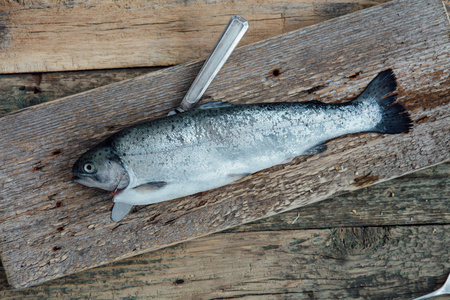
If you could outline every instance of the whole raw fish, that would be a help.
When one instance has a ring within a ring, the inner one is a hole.
[[[253,104],[233,105],[222,102],[209,103],[191,111],[152,121],[126,129],[110,137],[80,157],[73,167],[74,179],[84,185],[115,192],[112,220],[117,222],[123,218],[134,205],[145,205],[173,199],[224,186],[244,176],[275,165],[286,163],[297,156],[317,154],[326,150],[325,142],[341,135],[360,132],[375,132],[393,134],[407,131],[411,126],[411,119],[400,104],[396,103],[396,95],[391,95],[397,88],[395,76],[390,68],[378,74],[369,84],[360,96],[351,102],[340,104],[327,104],[315,101],[310,102]]]

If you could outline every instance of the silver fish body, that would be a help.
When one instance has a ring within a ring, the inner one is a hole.
[[[154,182],[166,182],[164,187],[137,194],[138,188],[132,198],[122,192],[116,196],[116,201],[137,205],[148,204],[172,199],[223,186],[245,175],[279,164],[285,163],[297,156],[302,155],[311,148],[328,140],[344,134],[369,130],[375,127],[376,117],[364,118],[370,115],[369,110],[374,108],[343,107],[338,105],[327,106],[316,104],[288,103],[275,103],[271,104],[239,105],[230,107],[213,109],[200,109],[129,129],[116,136],[111,145],[121,159],[130,179],[131,186],[137,187]]]
[[[398,133],[406,131],[412,122],[403,107],[398,104],[392,104],[396,99],[396,95],[385,97],[396,89],[395,77],[390,69],[378,75],[358,98],[352,102],[341,104],[327,104],[316,102],[251,104],[245,105],[209,104],[191,111],[165,118],[156,120],[126,129],[111,137],[97,147],[85,154],[86,159],[81,157],[74,167],[74,172],[79,182],[92,187],[92,176],[83,177],[83,170],[88,162],[97,169],[106,168],[98,166],[98,156],[105,160],[103,153],[115,154],[109,159],[112,170],[108,171],[111,179],[99,183],[96,187],[111,190],[112,185],[124,189],[115,195],[115,202],[129,205],[144,205],[174,199],[219,187],[230,183],[244,176],[275,165],[286,163],[299,155],[310,155],[322,152],[326,149],[325,142],[336,137],[350,133],[365,132]],[[124,169],[118,168],[118,161]],[[90,178],[89,185],[84,181]]]

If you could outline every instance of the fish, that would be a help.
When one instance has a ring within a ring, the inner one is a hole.
[[[296,157],[304,155],[314,155],[326,151],[327,147],[326,142],[340,136],[363,132],[375,132],[385,134],[396,134],[410,131],[412,121],[409,114],[403,106],[397,102],[397,80],[391,68],[378,73],[355,100],[342,103],[328,104],[317,101],[273,103],[241,104],[234,105],[226,102],[210,102],[189,111],[162,118],[151,120],[125,129],[111,136],[81,156],[75,163],[72,169],[75,181],[86,186],[110,191],[114,196],[114,204],[111,215],[112,221],[118,222],[125,217],[134,205],[146,205],[179,198],[224,186],[248,175],[273,166],[287,163]]]

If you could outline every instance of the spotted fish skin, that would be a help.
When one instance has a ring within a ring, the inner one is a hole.
[[[297,156],[320,153],[326,149],[325,141],[347,134],[362,132],[399,133],[407,131],[411,126],[411,120],[403,107],[395,102],[397,95],[388,95],[395,91],[397,85],[393,72],[389,69],[378,74],[359,97],[353,101],[341,104],[327,104],[319,102],[277,103],[231,105],[227,104],[208,105],[191,111],[152,121],[126,129],[109,138],[99,146],[108,148],[119,158],[125,171],[128,186],[115,196],[115,201],[131,205],[144,205],[173,199],[219,187],[230,183],[244,176],[275,165],[285,163]]]

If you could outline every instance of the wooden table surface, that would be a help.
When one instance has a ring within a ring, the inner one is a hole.
[[[450,224],[450,163],[444,163],[408,175],[275,216],[187,242],[58,279],[30,288],[15,290],[8,285],[4,271],[0,269],[0,299],[279,299],[411,299],[440,288],[450,271]],[[2,69],[5,75],[0,76],[0,114],[71,95],[154,71],[162,66],[182,62],[207,55],[209,51],[187,46],[173,48],[170,59],[161,57],[151,62],[139,59],[119,64],[104,62],[96,65],[87,59],[72,64],[66,60],[72,50],[62,47],[60,51],[65,53],[64,61],[52,60],[46,65],[50,72],[40,69],[42,62],[38,60],[45,56],[41,50],[28,46],[33,55],[25,53]],[[336,17],[386,1],[350,1],[307,1],[287,2],[281,7],[270,1],[257,1],[242,1],[240,10],[251,6],[261,14],[252,21],[262,29],[247,41],[253,41]],[[33,21],[42,25],[42,16],[63,9],[52,2],[46,9],[26,2],[18,9],[16,3],[0,2],[0,23],[27,17],[26,9],[40,12]],[[200,39],[194,36],[182,37],[179,28],[175,28],[171,43],[179,43],[180,39]],[[81,12],[93,3],[87,2],[82,5],[64,6],[64,10]],[[104,11],[113,14],[110,3],[95,7],[95,14]],[[215,39],[209,38],[202,42],[202,49],[210,49]],[[108,69],[61,72],[75,66],[79,69]],[[214,28],[210,35],[220,32],[223,27],[210,25]],[[214,4],[202,3],[204,12]],[[11,49],[6,58],[12,59],[15,49]],[[14,35],[3,32],[3,40]],[[224,2],[228,11],[232,3]],[[121,0],[120,5],[133,5]],[[180,4],[165,1],[176,7]],[[271,15],[275,10],[279,16]]]

